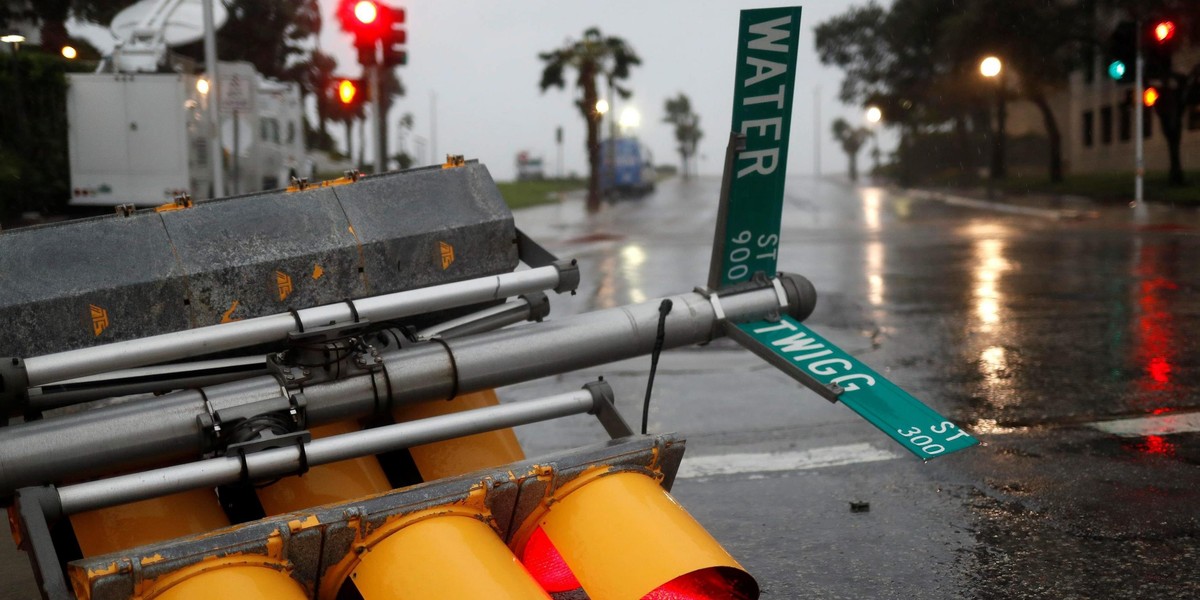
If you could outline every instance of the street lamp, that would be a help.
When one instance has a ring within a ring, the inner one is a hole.
[[[1004,93],[1003,64],[997,56],[988,56],[981,60],[979,67],[980,73],[986,78],[996,80],[996,101],[997,107],[996,128],[993,139],[989,180],[1004,179],[1006,172],[1004,157],[1005,150],[1006,107]]]
[[[871,153],[873,164],[873,172],[876,173],[880,170],[880,155],[878,135],[876,128],[882,120],[883,116],[882,110],[877,106],[869,106],[866,111],[865,117],[871,130],[871,135],[873,139],[873,147]]]
[[[601,115],[605,115],[609,110],[610,107],[608,101],[602,98],[596,101],[595,108],[596,112]]]
[[[203,78],[198,78],[196,82],[196,91],[202,95],[207,95],[209,91],[209,83],[207,79]]]
[[[68,45],[62,47],[61,51],[61,55],[65,58],[69,60],[73,60],[78,57],[78,52],[73,46]]]
[[[6,34],[4,35],[0,35],[0,42],[4,43],[11,44],[14,52],[20,48],[20,44],[26,41],[25,36],[18,34]]]
[[[637,127],[640,125],[640,112],[635,108],[631,106],[627,106],[622,111],[619,120],[619,124],[622,129],[627,131]]]
[[[992,56],[988,56],[981,61],[980,66],[980,71],[983,76],[991,78],[999,75],[1002,70],[1002,62],[998,57]]]

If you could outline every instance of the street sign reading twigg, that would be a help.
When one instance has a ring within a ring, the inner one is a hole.
[[[809,386],[813,380],[824,386],[840,388],[839,401],[867,420],[919,458],[928,459],[976,445],[976,439],[845,351],[829,342],[806,326],[785,315],[777,322],[759,321],[735,325],[745,336],[737,336],[743,343],[748,336],[758,348],[750,348],[760,355],[766,350],[786,360],[788,366],[784,371]]]

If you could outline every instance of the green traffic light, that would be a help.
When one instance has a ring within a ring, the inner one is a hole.
[[[1126,66],[1124,62],[1119,60],[1115,60],[1108,66],[1108,73],[1111,78],[1115,80],[1121,80],[1124,76],[1126,72]]]

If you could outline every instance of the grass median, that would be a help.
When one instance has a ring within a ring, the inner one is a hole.
[[[560,194],[585,188],[586,182],[580,179],[547,179],[545,180],[534,180],[503,182],[498,182],[497,186],[509,207],[513,210],[546,203],[557,202]]]
[[[1076,174],[1066,176],[1062,182],[1050,182],[1048,178],[1010,178],[997,184],[1002,191],[1011,194],[1041,194],[1082,196],[1104,203],[1125,203],[1134,198],[1134,174],[1126,172]],[[1200,206],[1200,171],[1185,172],[1186,185],[1177,187],[1169,186],[1166,172],[1151,172],[1146,175],[1144,186],[1145,199],[1150,202],[1180,205]]]

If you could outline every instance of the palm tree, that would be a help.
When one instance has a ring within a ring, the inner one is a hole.
[[[683,179],[687,179],[689,175],[689,158],[695,154],[698,142],[702,138],[703,133],[698,124],[699,116],[692,111],[689,98],[681,92],[677,98],[668,98],[665,103],[666,116],[663,121],[675,125],[675,136],[679,145],[677,149],[681,158]]]
[[[832,123],[833,137],[840,142],[849,159],[849,177],[851,181],[857,182],[857,155],[860,149],[871,135],[871,131],[863,127],[854,127],[840,117]]]
[[[543,92],[550,87],[565,88],[564,74],[568,66],[577,72],[576,85],[582,90],[582,97],[575,102],[587,125],[587,147],[590,172],[587,205],[588,212],[596,212],[600,205],[599,185],[600,155],[599,129],[602,115],[595,107],[599,98],[597,90],[597,76],[605,77],[611,89],[615,91],[624,99],[631,95],[630,91],[617,85],[615,81],[628,78],[630,66],[642,64],[640,59],[629,45],[621,38],[604,36],[598,28],[593,27],[584,32],[582,39],[575,41],[568,39],[563,47],[538,55],[545,63],[539,87]]]

